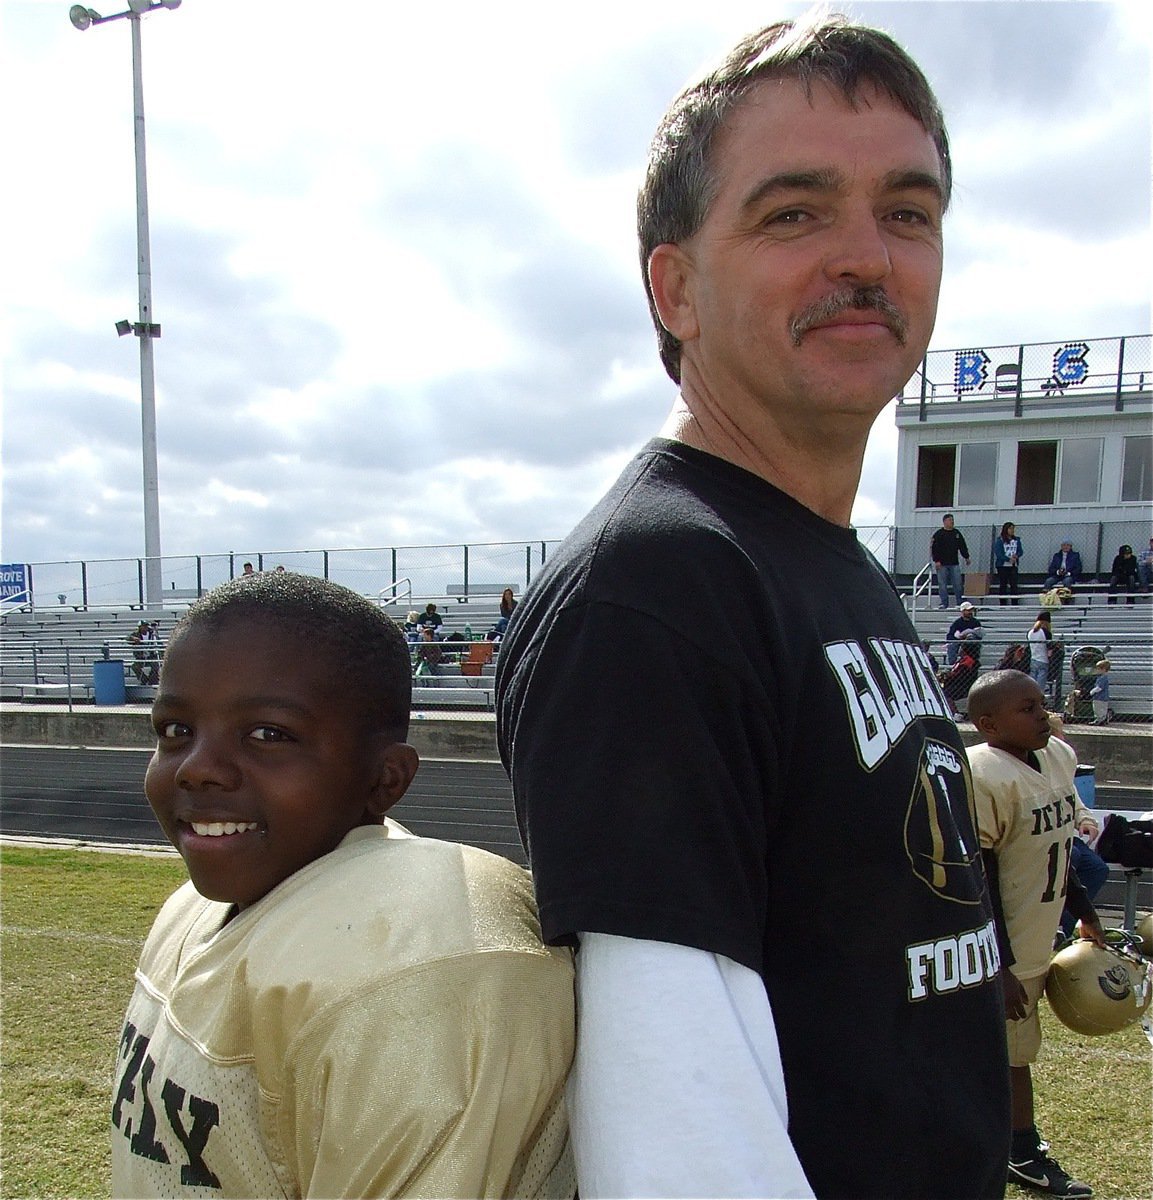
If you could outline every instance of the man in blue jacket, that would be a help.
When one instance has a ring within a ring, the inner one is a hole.
[[[1048,575],[1044,585],[1045,590],[1058,586],[1072,588],[1078,583],[1083,571],[1081,555],[1074,550],[1070,541],[1063,541],[1059,549],[1052,557],[1049,564]]]

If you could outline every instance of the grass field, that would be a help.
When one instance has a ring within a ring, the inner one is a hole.
[[[3,1030],[0,1105],[3,1164],[0,1197],[108,1197],[110,1068],[139,947],[159,904],[185,876],[180,859],[85,851],[6,847],[0,853]],[[1065,1167],[1095,1185],[1098,1198],[1147,1198],[1151,1196],[1151,1049],[1139,1027],[1107,1038],[1081,1038],[1060,1027],[1043,1004],[1045,1043],[1035,1074],[1039,1125]],[[1009,1187],[1010,1198],[1033,1194]]]

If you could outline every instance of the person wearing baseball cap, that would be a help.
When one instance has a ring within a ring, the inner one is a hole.
[[[985,635],[980,621],[976,616],[973,604],[967,600],[960,604],[960,614],[950,625],[946,635],[946,663],[950,665],[956,662],[962,641],[980,641]]]

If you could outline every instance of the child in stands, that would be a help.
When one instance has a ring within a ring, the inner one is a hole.
[[[1107,724],[1111,718],[1110,699],[1110,676],[1111,664],[1109,660],[1103,658],[1095,664],[1095,676],[1089,690],[1094,716],[1094,724],[1100,725]]]
[[[407,735],[411,684],[407,646],[400,632],[378,608],[339,585],[293,573],[267,574],[226,584],[194,605],[171,638],[152,715],[158,743],[146,775],[146,792],[162,828],[185,860],[191,878],[163,906],[143,949],[120,1043],[113,1106],[113,1196],[572,1196],[563,1093],[573,1049],[573,986],[569,953],[542,945],[528,873],[504,859],[470,847],[411,836],[384,815],[405,794],[419,763]]]
[[[1092,1187],[1070,1177],[1048,1153],[1035,1125],[1031,1066],[1042,1043],[1037,1005],[1044,988],[1055,934],[1064,906],[1081,922],[1084,933],[1103,945],[1104,939],[1096,912],[1069,865],[1079,808],[1074,783],[1077,755],[1065,741],[1053,737],[1043,692],[1035,680],[1016,670],[995,670],[977,679],[969,693],[968,715],[987,743],[969,749],[979,835],[999,939],[1006,1010],[1012,1105],[1012,1136],[1009,1181],[1057,1196],[1091,1197]]]

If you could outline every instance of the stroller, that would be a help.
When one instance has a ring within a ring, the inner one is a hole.
[[[1092,721],[1094,717],[1090,692],[1092,686],[1096,663],[1107,656],[1109,649],[1107,645],[1103,651],[1091,646],[1082,646],[1073,652],[1070,663],[1072,686],[1068,695],[1065,699],[1064,716],[1065,721]]]

